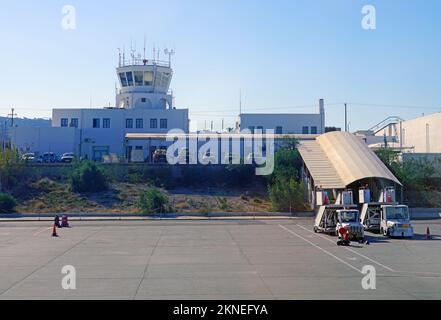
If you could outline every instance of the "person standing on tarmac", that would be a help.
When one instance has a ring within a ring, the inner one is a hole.
[[[57,228],[61,228],[60,221],[60,217],[57,215],[56,214],[54,221],[55,224]]]

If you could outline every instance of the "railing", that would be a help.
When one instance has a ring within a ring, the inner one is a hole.
[[[397,116],[392,116],[387,118],[381,122],[369,129],[369,131],[371,131],[375,134],[392,124],[397,124],[403,121],[403,119]]]
[[[135,66],[141,66],[145,65],[152,66],[156,66],[154,65],[165,67],[170,67],[170,62],[161,60],[148,59],[138,58],[133,58],[131,59],[121,60],[119,64],[119,67]]]

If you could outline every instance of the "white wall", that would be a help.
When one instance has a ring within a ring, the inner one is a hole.
[[[402,123],[403,133],[403,145],[406,147],[414,147],[413,152],[418,153],[441,153],[441,113],[437,113],[432,115],[411,120]]]
[[[16,127],[11,129],[11,139],[14,147],[23,153],[30,152],[40,153],[49,152],[53,152],[59,155],[69,152],[78,152],[79,141],[79,131],[74,128],[63,128],[41,127]]]
[[[40,153],[50,151],[59,154],[67,152],[74,152],[79,156],[87,155],[88,158],[93,159],[94,149],[99,148],[106,148],[110,154],[114,154],[118,156],[125,156],[126,152],[124,142],[126,133],[160,133],[164,134],[173,129],[180,129],[185,132],[189,132],[188,109],[167,109],[161,110],[147,109],[53,109],[52,128],[40,128],[22,127],[14,128],[13,136],[12,138],[15,144],[20,150]],[[74,118],[78,119],[78,128],[69,128],[61,127],[61,119],[68,119],[68,126]],[[93,118],[100,119],[100,128],[93,128]],[[136,129],[136,119],[143,119],[143,128]],[[157,129],[150,128],[150,119],[157,119]],[[103,128],[103,119],[110,119],[110,128]],[[133,128],[126,128],[126,119],[133,119]],[[160,119],[167,119],[167,128],[160,128]]]
[[[402,122],[401,124],[402,132],[400,135],[400,123],[386,128],[377,134],[377,136],[387,135],[397,135],[397,141],[400,141],[400,136],[402,136],[402,144],[408,151],[418,153],[441,153],[441,113],[434,114]]]
[[[310,134],[311,134],[311,127],[316,127],[318,135],[324,133],[324,127],[321,114],[242,114],[240,117],[241,131],[253,126],[256,128],[262,125],[264,129],[271,129],[275,130],[280,125],[283,129],[283,134],[303,134],[303,126],[307,126]]]

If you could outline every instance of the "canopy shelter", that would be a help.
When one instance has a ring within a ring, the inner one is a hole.
[[[299,142],[299,151],[302,157],[304,165],[303,175],[308,184],[309,188],[312,193],[319,189],[332,190],[338,190],[347,189],[358,185],[369,184],[369,187],[373,189],[388,186],[403,186],[400,182],[384,164],[378,157],[361,139],[350,133],[342,132],[332,132],[320,136],[313,140]]]

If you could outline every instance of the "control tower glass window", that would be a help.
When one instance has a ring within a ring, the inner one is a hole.
[[[133,76],[132,72],[127,72],[126,74],[128,86],[133,86]]]
[[[120,76],[121,84],[123,87],[127,87],[128,86],[126,74],[124,73],[120,73],[119,76]]]
[[[135,71],[134,74],[135,82],[135,86],[143,86],[143,72],[141,71]]]
[[[147,86],[152,86],[153,84],[153,72],[149,71],[145,71],[147,72],[144,72],[144,85]]]

